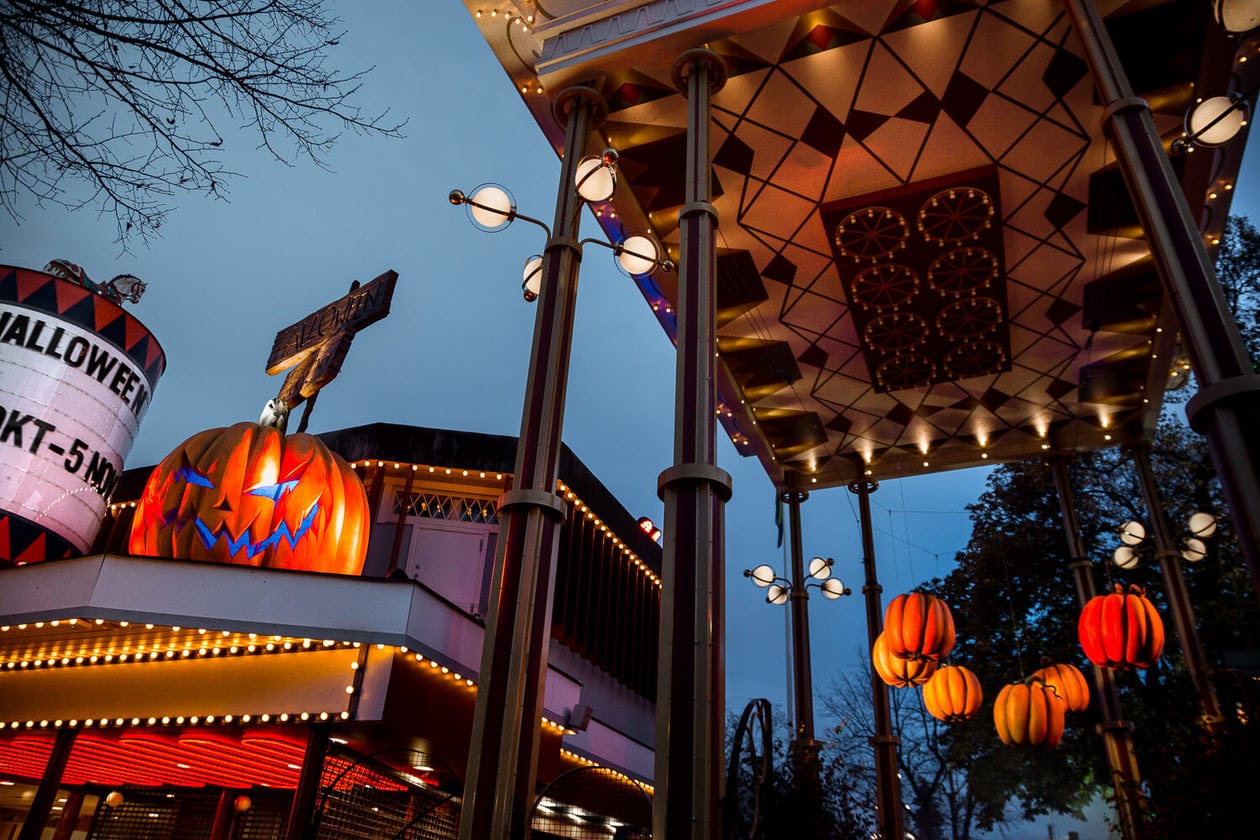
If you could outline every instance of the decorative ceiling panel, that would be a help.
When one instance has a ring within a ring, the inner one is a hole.
[[[617,192],[617,225],[648,225],[677,253],[677,210],[682,202],[686,102],[669,88],[670,65],[684,49],[704,45],[726,58],[731,77],[714,98],[712,114],[713,181],[721,260],[738,268],[722,275],[739,288],[719,292],[719,350],[729,376],[718,414],[740,453],[759,455],[776,482],[795,469],[825,485],[846,483],[867,471],[880,478],[1040,454],[1046,447],[1081,448],[1109,445],[1144,433],[1159,405],[1176,336],[1101,123],[1102,115],[1081,49],[1060,4],[1025,0],[902,0],[893,4],[848,0],[820,8],[804,0],[670,3],[623,1],[575,10],[538,28],[534,64],[519,57],[530,52],[483,28],[516,86],[541,78],[550,99],[570,83],[599,86],[611,105],[600,134],[621,150],[625,188]],[[1172,139],[1197,85],[1228,85],[1241,42],[1221,42],[1207,4],[1192,0],[1100,1],[1137,93],[1151,99],[1158,129]],[[1194,207],[1203,205],[1209,186],[1230,182],[1239,154],[1210,152],[1172,160]],[[664,274],[640,285],[670,334],[676,279]],[[525,99],[557,146],[561,135],[546,101]]]

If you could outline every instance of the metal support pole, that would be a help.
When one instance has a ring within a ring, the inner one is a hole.
[[[1163,578],[1167,597],[1190,680],[1196,692],[1202,714],[1198,721],[1213,741],[1219,738],[1224,720],[1210,675],[1210,671],[1197,629],[1197,624],[1181,567],[1181,562],[1151,468],[1148,445],[1130,446],[1129,451],[1135,465],[1149,517],[1156,554]]]
[[[63,809],[62,814],[51,840],[71,840],[77,830],[83,805],[85,800],[85,793],[81,790],[74,790],[67,793],[67,801]]]
[[[578,87],[564,91],[556,101],[556,117],[566,124],[566,140],[551,238],[546,246],[513,485],[500,499],[500,539],[495,558],[460,824],[459,840],[519,840],[527,835],[535,791],[542,708],[550,632],[554,568],[565,505],[556,488],[580,257],[577,232],[581,204],[574,185],[576,171],[590,132],[608,110],[602,98],[593,89]]]
[[[301,769],[291,806],[285,840],[312,840],[317,836],[318,827],[315,823],[315,815],[323,769],[330,742],[330,729],[327,725],[319,724],[309,728]]]
[[[211,828],[209,840],[233,840],[232,835],[235,818],[235,799],[239,791],[223,788],[220,793]]]
[[[1146,834],[1142,829],[1142,817],[1146,807],[1140,788],[1141,778],[1132,744],[1133,724],[1122,719],[1119,697],[1112,670],[1094,665],[1095,695],[1098,699],[1101,721],[1098,731],[1102,734],[1116,798],[1117,817],[1124,840],[1138,840]],[[1082,607],[1097,594],[1092,568],[1083,543],[1075,510],[1074,497],[1065,459],[1061,457],[1048,458],[1059,497],[1064,530],[1071,559],[1069,566],[1072,572],[1079,605]]]
[[[874,749],[877,781],[878,824],[884,840],[900,840],[904,837],[903,812],[897,756],[900,739],[893,734],[888,687],[872,667],[870,672],[875,722],[875,735],[869,740]],[[872,479],[851,482],[847,488],[858,497],[863,556],[863,566],[866,580],[862,590],[865,598],[869,648],[873,651],[875,642],[882,632],[883,611],[882,600],[882,588],[877,579],[869,495],[878,488],[878,482]]]
[[[800,504],[809,497],[808,492],[798,489],[798,475],[793,472],[787,475],[789,488],[781,497],[788,504],[789,514],[791,565],[789,603],[791,612],[793,687],[795,696],[795,729],[790,748],[795,771],[794,782],[799,795],[796,831],[802,836],[817,837],[826,833],[823,821],[826,817],[817,805],[822,797],[819,742],[815,739],[811,657],[808,612],[808,595],[803,557],[803,544]]]
[[[794,489],[795,480],[788,491],[782,494],[782,499],[788,504],[790,533],[791,571],[789,606],[791,611],[793,682],[795,698],[795,726],[793,742],[813,743],[814,731],[811,658],[808,617],[808,593],[805,586],[800,505],[809,496],[808,492]]]
[[[58,729],[43,775],[32,799],[24,822],[20,831],[17,835],[17,840],[39,840],[44,833],[51,814],[51,810],[78,733],[78,729]]]
[[[1064,0],[1083,47],[1105,110],[1104,126],[1114,141],[1117,157],[1151,249],[1166,296],[1171,301],[1200,389],[1185,407],[1192,427],[1205,434],[1257,596],[1260,600],[1260,434],[1260,375],[1254,371],[1236,322],[1230,312],[1200,234],[1196,228],[1145,101],[1135,97],[1093,0]]]
[[[687,96],[688,116],[685,204],[680,212],[681,259],[678,292],[674,465],[660,474],[657,487],[665,509],[655,755],[654,837],[676,840],[708,840],[719,832],[724,756],[724,537],[723,510],[731,491],[730,476],[715,466],[716,278],[716,213],[711,203],[710,103],[712,94],[724,84],[727,72],[721,57],[704,49],[685,52],[674,65],[674,83]]]

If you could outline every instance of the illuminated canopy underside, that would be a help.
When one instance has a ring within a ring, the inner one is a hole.
[[[1184,376],[1174,325],[1115,159],[1100,130],[1103,117],[1080,46],[1059,2],[840,2],[719,3],[691,2],[546,3],[555,20],[536,19],[532,32],[485,14],[476,21],[546,134],[559,149],[563,135],[551,112],[551,99],[571,83],[591,83],[607,97],[611,112],[592,146],[610,142],[621,151],[621,179],[612,203],[595,207],[610,238],[650,226],[677,255],[677,213],[682,204],[686,103],[671,85],[671,61],[685,49],[705,45],[725,58],[731,72],[713,107],[713,188],[721,225],[718,242],[719,416],[741,453],[760,457],[773,480],[782,485],[785,470],[799,470],[822,486],[844,484],[864,474],[892,477],[1066,450],[1113,445],[1149,434],[1172,369]],[[1210,4],[1196,1],[1099,2],[1136,92],[1148,100],[1166,144],[1181,134],[1183,114],[1195,96],[1252,88],[1258,40],[1229,40],[1211,20]],[[1242,139],[1229,146],[1177,156],[1172,161],[1209,245],[1221,231],[1241,153]],[[659,273],[639,285],[671,336],[677,277]]]

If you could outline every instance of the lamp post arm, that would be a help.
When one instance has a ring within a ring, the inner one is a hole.
[[[588,243],[595,244],[610,250],[617,256],[628,254],[652,263],[653,267],[651,271],[644,273],[649,274],[660,268],[668,273],[673,271],[675,267],[674,263],[668,256],[662,244],[660,254],[646,254],[626,247],[622,244],[612,244],[601,238],[583,238],[577,244],[579,250]]]
[[[549,239],[553,236],[550,227],[544,222],[519,212],[514,206],[505,213],[501,209],[480,203],[460,190],[451,190],[448,198],[451,204],[458,206],[465,205],[499,215],[503,215],[505,223],[509,223],[517,219],[536,225],[544,231]]]

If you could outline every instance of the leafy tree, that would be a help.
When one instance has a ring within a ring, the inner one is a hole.
[[[174,0],[7,0],[0,7],[0,202],[17,222],[19,196],[68,208],[91,207],[116,218],[120,240],[154,235],[166,218],[169,197],[183,192],[223,196],[230,173],[219,157],[224,140],[223,123],[244,124],[279,162],[296,155],[326,166],[325,155],[343,130],[398,137],[400,126],[386,122],[387,114],[363,114],[353,102],[366,71],[345,73],[328,68],[329,52],[340,40],[339,21],[326,15],[323,0],[219,0],[211,5]]]
[[[1260,232],[1247,217],[1231,216],[1227,221],[1216,258],[1216,268],[1227,302],[1237,321],[1255,369],[1260,370]]]

